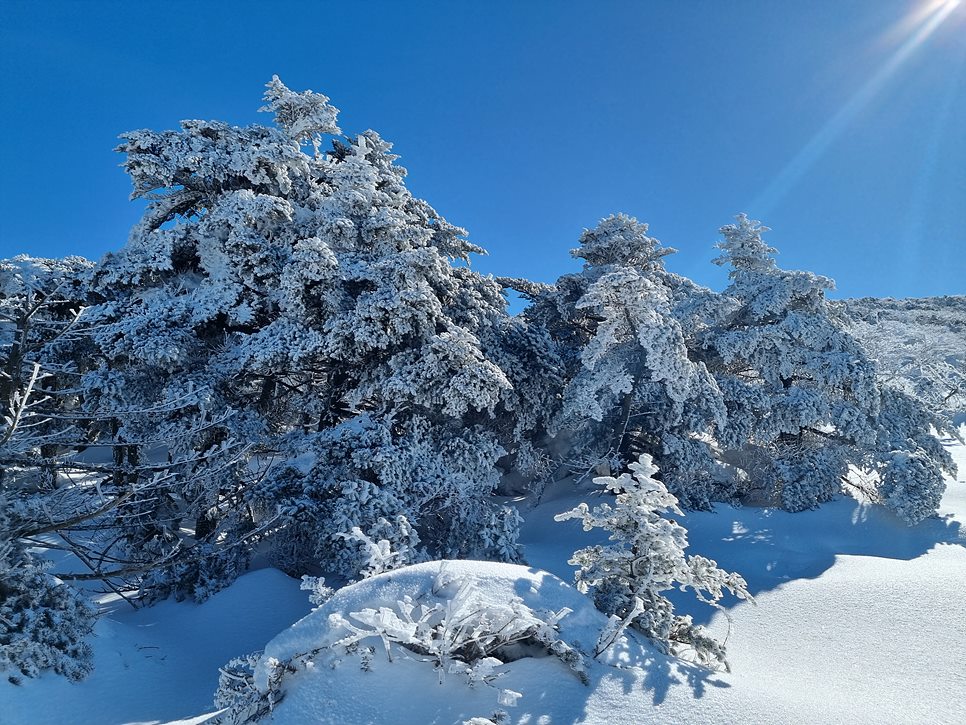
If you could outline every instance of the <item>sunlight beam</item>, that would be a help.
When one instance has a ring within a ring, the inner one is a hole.
[[[765,216],[817,162],[889,80],[926,41],[960,4],[960,0],[947,0],[936,6],[934,11],[923,23],[895,52],[887,61],[803,147],[785,166],[767,187],[746,207],[757,216]]]

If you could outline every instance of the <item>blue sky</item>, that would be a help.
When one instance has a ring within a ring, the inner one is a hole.
[[[482,271],[548,280],[578,267],[568,256],[582,229],[619,210],[651,223],[651,234],[680,251],[667,266],[720,290],[725,272],[710,264],[718,228],[742,210],[770,225],[781,266],[823,273],[838,280],[837,296],[966,294],[966,4],[936,0],[696,0],[689,2],[243,2],[0,2],[0,69],[5,111],[0,117],[0,256],[81,254],[94,258],[123,244],[140,211],[113,150],[118,133],[137,128],[172,128],[183,118],[215,118],[237,124],[268,122],[257,110],[264,83],[276,72],[290,88],[323,91],[342,112],[339,125],[350,134],[373,128],[395,144],[412,189],[491,252],[474,265]]]

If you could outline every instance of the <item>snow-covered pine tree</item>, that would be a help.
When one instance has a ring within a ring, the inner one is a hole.
[[[17,672],[32,678],[49,669],[72,680],[80,680],[90,672],[93,666],[91,649],[85,640],[93,630],[96,612],[86,597],[50,573],[50,563],[37,557],[26,548],[22,535],[29,531],[30,523],[21,520],[7,495],[0,493],[0,671],[14,670],[8,677],[16,683]]]
[[[691,361],[678,317],[683,280],[664,270],[662,257],[674,252],[647,235],[647,226],[624,214],[609,217],[580,237],[581,246],[571,253],[585,262],[582,273],[562,276],[552,287],[517,286],[534,301],[524,317],[548,331],[562,351],[569,375],[553,430],[571,439],[570,455],[586,464],[603,463],[617,470],[644,452],[661,461],[665,483],[688,506],[705,506],[718,496],[721,476],[709,446],[709,434],[723,423],[724,409],[717,386],[702,363]]]
[[[85,333],[79,321],[86,302],[86,276],[93,264],[79,257],[69,257],[57,260],[21,256],[0,261],[0,404],[4,405],[4,419],[0,424],[0,439],[8,442],[4,453],[9,457],[0,461],[0,475],[24,475],[27,470],[38,478],[29,484],[40,491],[58,488],[57,470],[62,464],[65,452],[85,442],[83,431],[85,421],[69,415],[77,407],[78,379],[86,364]],[[15,447],[10,445],[15,438],[19,444]]]
[[[746,497],[759,497],[794,511],[811,507],[832,498],[848,480],[849,466],[877,471],[882,485],[870,497],[884,502],[911,524],[935,511],[944,488],[942,470],[950,470],[952,461],[928,430],[929,418],[911,399],[900,403],[895,393],[883,389],[877,380],[876,369],[858,341],[840,323],[824,296],[833,281],[807,272],[781,270],[774,261],[775,250],[761,239],[767,228],[741,214],[735,224],[722,227],[721,255],[715,262],[729,265],[731,284],[724,292],[717,323],[702,333],[705,358],[725,396],[729,421],[719,436],[726,460],[744,473]]]
[[[940,429],[956,436],[958,426],[966,421],[966,296],[944,296],[931,298],[895,299],[867,298],[832,302],[851,333],[857,337],[877,364],[880,382],[918,400],[938,421]]]
[[[0,671],[14,670],[9,679],[16,683],[18,673],[33,677],[48,668],[73,680],[82,679],[91,669],[91,650],[84,640],[94,627],[95,611],[85,597],[48,572],[50,565],[30,550],[41,543],[36,537],[68,525],[91,521],[101,509],[89,502],[90,497],[62,476],[79,442],[79,423],[64,419],[72,404],[76,367],[56,366],[57,347],[65,344],[82,310],[77,289],[90,263],[74,256],[59,261],[19,257],[0,261]]]
[[[591,509],[584,502],[572,510],[556,516],[556,520],[580,519],[586,532],[599,527],[609,532],[612,544],[576,550],[570,563],[579,567],[575,576],[577,588],[582,592],[592,591],[597,608],[612,616],[612,626],[602,634],[595,656],[615,642],[625,628],[631,627],[642,632],[666,652],[681,655],[691,652],[697,661],[706,666],[726,666],[724,644],[716,641],[688,616],[676,615],[672,603],[663,593],[669,590],[690,588],[701,601],[716,607],[726,590],[740,599],[752,600],[743,577],[719,569],[714,561],[701,556],[685,556],[684,550],[688,545],[686,528],[665,516],[669,511],[682,516],[677,500],[654,475],[658,471],[648,453],[629,465],[629,470],[618,477],[598,477],[593,481],[615,495],[614,504],[604,503]]]
[[[99,302],[91,311],[103,364],[86,378],[90,398],[147,411],[139,427],[130,423],[112,433],[115,442],[165,439],[161,450],[179,464],[168,496],[143,518],[152,527],[130,537],[143,550],[148,540],[171,552],[194,550],[189,562],[220,562],[212,574],[173,565],[149,586],[164,592],[166,584],[230,577],[256,542],[269,537],[289,569],[312,559],[346,563],[352,544],[341,536],[356,527],[377,541],[388,536],[373,529],[405,515],[426,548],[453,553],[454,533],[488,521],[507,534],[487,497],[497,479],[496,459],[526,442],[533,415],[498,364],[514,360],[521,346],[501,348],[502,331],[511,327],[500,285],[454,262],[483,251],[408,190],[389,144],[372,131],[333,142],[330,152],[321,152],[321,135],[337,134],[336,111],[321,94],[291,92],[276,77],[269,85],[264,109],[274,114],[276,126],[234,127],[217,122],[187,121],[175,132],[136,131],[124,136],[120,147],[137,196],[151,202],[124,249],[104,260],[94,276]],[[346,488],[369,486],[378,494],[355,507]],[[461,537],[463,554],[485,555],[472,537]],[[415,467],[428,472],[409,481],[388,472]],[[415,463],[410,444],[426,458]],[[332,506],[342,513],[326,519]]]

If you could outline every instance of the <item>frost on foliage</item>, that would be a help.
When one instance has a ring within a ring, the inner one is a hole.
[[[941,476],[934,472],[946,464],[945,455],[929,431],[929,419],[919,408],[882,389],[875,365],[856,338],[848,332],[823,294],[834,285],[831,280],[808,273],[781,270],[772,258],[775,251],[761,239],[767,228],[741,214],[735,224],[722,227],[721,256],[714,262],[729,265],[732,284],[725,291],[717,321],[698,336],[706,359],[725,395],[729,424],[722,432],[723,458],[743,472],[744,495],[795,510],[812,507],[835,496],[841,488],[850,465],[863,469],[888,469],[901,450],[926,464],[905,468],[901,477],[910,481],[872,496],[914,524],[935,509],[941,494]],[[749,462],[760,463],[755,470],[742,467]]]
[[[884,387],[881,394],[881,412],[879,418],[878,447],[881,452],[870,467],[878,471],[883,485],[877,495],[904,520],[912,525],[934,513],[945,490],[944,474],[955,477],[957,468],[948,450],[930,430],[940,426],[940,421],[917,400],[891,387]]]
[[[775,479],[769,482],[771,490],[777,492],[783,509],[790,511],[798,511],[814,508],[819,504],[832,499],[842,488],[842,482],[848,474],[848,453],[840,446],[830,444],[822,447],[800,450],[794,447],[776,460],[773,468]]]
[[[84,361],[71,358],[76,342],[73,335],[84,308],[85,278],[92,264],[78,257],[50,260],[22,256],[0,262],[0,668],[11,682],[19,685],[20,675],[34,677],[49,669],[72,680],[80,680],[92,670],[92,652],[85,639],[93,630],[96,613],[86,597],[50,573],[51,563],[34,554],[38,535],[57,530],[66,521],[75,520],[89,526],[103,500],[92,505],[89,493],[61,484],[59,472],[65,469],[66,453],[82,439],[76,425],[69,423],[78,400],[66,381],[73,380]]]
[[[688,546],[686,529],[664,515],[669,512],[681,515],[676,498],[653,476],[658,470],[646,453],[618,478],[600,476],[593,481],[615,496],[614,505],[605,503],[590,509],[584,502],[571,511],[555,516],[556,520],[580,519],[586,532],[598,527],[610,532],[611,545],[590,547],[576,551],[569,563],[579,567],[575,577],[577,588],[582,592],[593,591],[594,600],[600,610],[612,616],[610,627],[602,633],[595,655],[599,655],[615,642],[627,626],[641,631],[664,651],[678,655],[692,654],[696,661],[707,666],[726,665],[724,644],[714,640],[688,616],[675,615],[672,603],[662,593],[673,588],[691,589],[700,600],[715,606],[727,590],[740,599],[752,600],[745,582],[739,575],[720,570],[714,561],[701,556],[685,556],[684,549]]]
[[[50,564],[36,557],[8,534],[14,528],[7,512],[8,501],[0,499],[0,671],[9,671],[10,682],[17,682],[17,673],[34,678],[49,669],[72,680],[82,680],[93,668],[92,650],[85,640],[93,630],[96,614],[91,604],[79,593],[48,572]]]
[[[410,193],[391,145],[372,131],[334,141],[327,152],[320,151],[320,136],[338,133],[336,111],[322,94],[292,92],[275,77],[264,96],[275,125],[238,127],[218,122],[188,121],[172,132],[136,131],[123,136],[120,148],[137,197],[148,199],[147,210],[123,249],[106,257],[91,276],[95,303],[90,310],[96,364],[82,379],[90,407],[147,411],[115,428],[96,431],[99,442],[119,446],[133,470],[150,446],[128,445],[139,440],[172,453],[164,494],[139,503],[125,546],[166,562],[191,552],[221,556],[225,584],[247,563],[247,553],[269,541],[273,556],[295,574],[326,560],[349,576],[365,565],[337,535],[359,527],[363,535],[397,544],[405,536],[374,531],[402,514],[426,547],[446,553],[475,552],[489,557],[506,548],[455,534],[460,528],[485,529],[491,517],[487,498],[500,478],[495,461],[536,434],[542,391],[522,370],[507,371],[540,339],[520,333],[504,346],[502,331],[521,327],[510,321],[499,284],[453,262],[483,251],[427,204]],[[214,576],[196,588],[189,580],[206,576],[195,563],[171,562],[167,574],[147,576],[137,583],[163,597],[172,590],[197,596],[213,590]],[[381,430],[347,437],[340,427],[367,413],[380,421]],[[306,453],[317,458],[304,483],[294,474]],[[425,439],[410,453],[403,439]],[[335,452],[352,448],[351,458],[340,461]],[[171,589],[180,573],[186,584]]]
[[[935,460],[919,451],[911,453],[903,450],[894,452],[884,463],[880,472],[881,478],[878,494],[879,500],[896,513],[902,520],[911,525],[935,514],[945,489],[945,483],[941,469]]]
[[[312,451],[311,465],[299,468],[286,464],[275,465],[250,495],[259,517],[275,516],[278,526],[270,538],[277,563],[286,571],[302,571],[320,565],[350,578],[424,560],[428,556],[518,559],[517,518],[490,503],[490,497],[500,480],[494,464],[505,452],[484,430],[445,431],[422,419],[396,420],[361,416],[354,421],[312,436],[294,436],[290,458]]]
[[[255,666],[260,660],[261,653],[252,653],[232,660],[219,670],[219,684],[214,696],[214,706],[222,711],[210,722],[222,725],[242,725],[259,723],[271,713],[284,696],[281,688],[283,677],[294,672],[294,668],[287,668],[277,661],[267,663],[268,673],[264,692],[255,687]]]
[[[390,362],[390,376],[382,384],[389,394],[402,398],[420,401],[426,407],[437,407],[445,414],[457,417],[471,411],[492,411],[501,399],[501,394],[512,387],[501,369],[484,357],[478,340],[463,330],[455,329],[437,335],[423,348],[408,354],[395,356]]]
[[[523,519],[516,508],[512,506],[491,507],[489,515],[481,531],[481,541],[484,551],[488,553],[490,557],[499,561],[514,562],[523,561],[522,547],[518,542],[519,532]]]
[[[587,230],[581,235],[580,242],[581,246],[571,252],[575,257],[584,259],[589,267],[600,267],[612,264],[634,267],[644,271],[661,267],[661,258],[675,252],[672,248],[663,247],[658,240],[647,236],[648,226],[627,215],[617,214],[605,218],[592,230]]]
[[[314,605],[318,606],[326,602],[335,593],[334,589],[326,585],[324,577],[315,577],[304,575],[301,578],[300,590],[311,592],[309,593],[309,601]]]
[[[268,84],[264,97],[267,104],[260,110],[274,113],[275,123],[293,139],[299,143],[312,142],[318,152],[319,137],[324,134],[332,135],[341,133],[336,122],[338,110],[329,104],[326,96],[310,91],[300,93],[291,91],[281,81],[276,74]]]
[[[77,427],[52,415],[56,412],[66,417],[78,403],[73,384],[85,363],[77,348],[84,335],[80,322],[86,302],[86,284],[92,263],[79,257],[56,259],[34,258],[23,255],[10,259],[0,259],[0,469],[34,466],[43,446],[70,445],[78,440]],[[45,486],[54,486],[49,473],[57,467],[52,465],[46,473]]]
[[[664,270],[662,258],[674,250],[661,247],[657,240],[647,236],[647,226],[621,214],[602,220],[595,229],[585,232],[574,255],[586,260],[582,274],[562,276],[551,291],[542,291],[530,315],[556,335],[560,345],[570,347],[570,378],[562,394],[562,406],[550,432],[573,431],[573,450],[581,460],[596,457],[598,461],[626,461],[646,452],[664,462],[669,484],[689,505],[707,506],[722,477],[710,453],[696,450],[708,446],[709,434],[725,422],[725,411],[717,385],[702,362],[692,360],[680,319],[687,319],[679,309],[682,282]],[[694,450],[695,456],[673,455],[683,449]]]
[[[385,537],[375,541],[358,527],[353,527],[349,533],[341,535],[344,539],[359,543],[366,562],[359,572],[362,577],[369,577],[419,561],[421,554],[418,548],[419,538],[403,514],[396,516],[395,529],[393,538],[400,542],[399,548],[393,548],[392,542]],[[392,528],[385,518],[380,517],[376,523],[376,528],[382,530]]]
[[[448,674],[461,675],[470,684],[490,684],[501,675],[495,668],[518,657],[517,653],[524,646],[538,647],[566,663],[583,681],[586,677],[581,655],[558,637],[557,624],[570,610],[542,613],[533,611],[518,598],[500,604],[484,598],[472,582],[457,583],[446,580],[444,569],[433,587],[438,592],[448,592],[439,602],[425,603],[406,595],[393,606],[359,610],[345,617],[336,613],[329,618],[330,627],[347,633],[334,646],[357,651],[362,643],[376,643],[390,662],[395,656],[417,656],[432,663],[441,681]]]
[[[955,435],[958,424],[966,421],[966,296],[945,296],[930,298],[897,300],[869,298],[833,302],[850,332],[860,339],[871,357],[876,359],[881,383],[917,400],[936,420],[936,429]]]
[[[301,677],[310,672],[319,675],[330,669],[357,668],[362,678],[372,677],[374,689],[401,663],[432,668],[439,681],[492,692],[492,704],[513,708],[524,694],[502,687],[500,680],[516,660],[541,657],[556,662],[586,685],[588,678],[586,662],[578,643],[565,640],[564,631],[570,636],[582,631],[582,623],[566,629],[572,610],[558,601],[552,608],[541,608],[545,597],[561,596],[582,606],[579,596],[553,577],[533,576],[531,571],[475,562],[430,562],[362,581],[338,591],[324,605],[269,643],[263,653],[236,659],[223,668],[215,703],[225,709],[216,722],[237,724],[263,721],[291,690],[305,684]],[[499,722],[507,716],[497,709],[492,714]],[[548,593],[537,590],[547,584]]]
[[[146,603],[171,595],[202,599],[233,582],[258,551],[293,575],[320,570],[350,579],[438,556],[519,560],[518,512],[495,503],[493,493],[538,492],[557,472],[618,470],[645,452],[660,464],[662,482],[684,507],[739,497],[801,510],[831,498],[850,471],[861,470],[873,484],[864,494],[914,524],[935,509],[952,462],[929,428],[941,428],[960,396],[957,340],[943,342],[942,372],[900,370],[901,383],[887,383],[825,299],[829,279],[778,269],[758,224],[743,217],[723,230],[721,263],[730,263],[732,285],[720,296],[664,269],[667,250],[630,216],[610,216],[580,238],[581,273],[561,276],[553,285],[485,277],[469,268],[470,258],[484,251],[408,189],[392,145],[372,131],[320,142],[338,133],[337,111],[322,94],[292,91],[274,77],[264,97],[273,123],[240,127],[216,121],[188,120],[172,131],[129,131],[119,145],[135,196],[148,204],[124,247],[100,261],[15,259],[0,262],[0,480],[28,531],[59,531],[99,578]],[[531,303],[521,316],[507,315],[506,288],[518,290]],[[934,313],[957,325],[963,300],[955,297]]]

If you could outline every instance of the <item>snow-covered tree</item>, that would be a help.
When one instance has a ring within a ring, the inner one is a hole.
[[[74,681],[84,678],[92,669],[92,651],[86,639],[93,630],[96,612],[86,597],[49,573],[50,563],[29,552],[20,536],[27,524],[7,510],[10,501],[0,497],[0,671],[14,671],[8,676],[16,682],[17,672],[32,678],[49,669]]]
[[[850,332],[860,339],[869,356],[876,361],[880,382],[916,399],[937,421],[937,425],[945,431],[955,435],[958,426],[966,421],[966,296],[946,296],[931,298],[894,300],[870,298],[847,300],[833,303]]]
[[[295,447],[272,468],[250,498],[257,514],[276,518],[278,528],[271,538],[278,564],[287,571],[300,572],[316,565],[350,578],[427,559],[432,554],[455,558],[488,558],[513,561],[521,559],[516,539],[516,510],[495,507],[488,498],[500,480],[496,462],[504,453],[492,435],[479,428],[460,431],[442,431],[423,418],[392,420],[363,415],[341,425],[310,436],[296,435],[284,442]],[[374,562],[368,541],[377,545],[384,541],[388,563]]]
[[[767,228],[741,214],[736,224],[722,227],[721,255],[715,262],[730,265],[731,286],[725,290],[717,322],[702,333],[704,356],[723,392],[728,410],[728,424],[719,434],[725,460],[739,469],[745,480],[745,494],[795,510],[812,507],[833,497],[848,480],[849,465],[877,471],[884,487],[871,498],[884,502],[912,524],[936,509],[943,489],[941,470],[951,468],[949,457],[929,435],[928,421],[911,401],[902,405],[878,383],[876,367],[861,345],[842,325],[824,296],[834,283],[813,273],[781,270],[772,258],[775,251],[761,239]],[[895,466],[903,466],[901,486],[884,483],[898,475]],[[904,464],[907,454],[924,465],[911,467]]]
[[[746,583],[739,575],[721,570],[714,561],[701,556],[686,556],[683,551],[688,545],[686,528],[665,516],[670,512],[681,515],[677,500],[662,483],[652,478],[658,470],[648,453],[644,454],[617,478],[608,476],[595,478],[594,482],[615,496],[614,504],[604,503],[590,509],[586,503],[555,517],[559,521],[579,518],[586,532],[599,527],[609,532],[612,544],[589,547],[576,551],[569,563],[579,567],[575,577],[577,588],[582,592],[592,591],[598,609],[612,616],[611,627],[602,634],[595,655],[599,655],[616,640],[625,628],[632,627],[642,632],[666,652],[682,655],[692,652],[698,662],[708,666],[726,665],[724,644],[716,641],[700,627],[694,625],[690,616],[675,614],[673,604],[663,593],[674,588],[691,589],[701,601],[715,606],[727,590],[740,599],[751,599]]]
[[[708,445],[708,434],[723,423],[724,411],[717,386],[702,363],[691,361],[677,312],[681,280],[663,270],[663,257],[674,252],[647,235],[647,226],[628,216],[611,216],[581,236],[581,246],[572,253],[586,262],[580,274],[562,276],[553,287],[522,289],[535,301],[525,315],[536,325],[542,325],[566,352],[561,356],[569,365],[569,377],[552,430],[572,438],[571,456],[583,462],[619,468],[645,451],[663,462],[666,484],[688,505],[707,506],[722,478]]]
[[[55,365],[56,347],[65,344],[82,308],[76,295],[79,279],[90,264],[79,258],[49,260],[20,257],[10,260],[0,260],[0,671],[12,670],[9,678],[15,682],[19,673],[33,678],[48,668],[75,681],[84,677],[92,667],[90,646],[84,641],[94,627],[95,611],[85,597],[49,572],[50,563],[38,557],[31,549],[40,543],[36,537],[72,525],[90,522],[103,508],[104,504],[91,505],[89,497],[62,479],[67,457],[81,441],[76,425],[64,419],[73,397],[67,375],[77,370]]]
[[[39,478],[30,483],[36,488],[49,490],[58,487],[57,470],[62,464],[62,449],[83,444],[83,420],[75,420],[69,415],[77,405],[77,382],[85,362],[79,342],[85,339],[78,322],[84,308],[86,295],[84,279],[92,264],[78,256],[56,260],[22,256],[0,262],[0,404],[4,413],[0,423],[0,445],[4,445],[0,468],[0,479],[25,474],[28,469]]]
[[[308,673],[329,673],[338,678],[349,669],[362,671],[361,678],[371,678],[375,692],[386,678],[407,677],[415,670],[432,676],[456,698],[473,690],[485,692],[494,704],[512,707],[527,694],[501,688],[498,683],[523,661],[540,668],[550,664],[557,676],[568,673],[588,685],[590,664],[584,654],[584,634],[592,635],[593,624],[604,619],[585,599],[550,574],[524,567],[486,562],[433,561],[395,570],[390,574],[376,575],[338,590],[302,621],[268,644],[263,652],[236,659],[224,666],[214,701],[219,710],[214,722],[237,725],[261,722],[277,715]]]
[[[93,275],[98,302],[90,311],[103,364],[85,377],[89,399],[106,408],[145,412],[102,435],[134,457],[151,455],[131,441],[154,441],[173,464],[164,466],[172,485],[135,514],[128,541],[136,548],[171,560],[167,575],[142,582],[165,593],[164,579],[177,583],[232,574],[259,540],[272,539],[285,563],[338,560],[347,567],[355,547],[342,536],[356,527],[377,541],[384,535],[373,530],[404,515],[425,546],[442,552],[486,553],[469,539],[451,533],[494,517],[487,496],[499,480],[496,460],[528,444],[537,423],[523,385],[516,391],[510,379],[526,381],[525,370],[504,371],[533,348],[525,328],[509,319],[501,286],[460,264],[482,250],[407,189],[390,145],[372,131],[333,141],[328,153],[321,150],[321,136],[338,133],[335,110],[321,94],[292,92],[275,77],[265,96],[275,126],[233,127],[219,122],[185,121],[177,131],[126,133],[120,147],[137,196],[151,203],[123,249],[105,259]],[[416,435],[416,449],[435,451],[417,466],[404,442]],[[414,468],[432,472],[398,485],[393,472]],[[315,457],[304,482],[292,485],[307,457]],[[380,495],[353,497],[355,487],[373,486]],[[334,450],[352,450],[353,459],[334,458]],[[502,345],[506,330],[514,332],[516,343]],[[210,576],[198,568],[219,562]],[[303,506],[306,497],[320,502],[318,508]],[[508,517],[492,524],[503,530]]]

